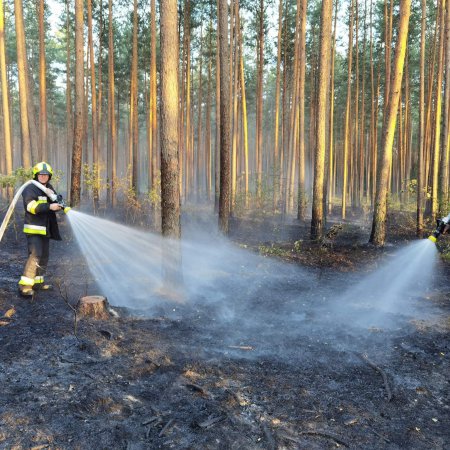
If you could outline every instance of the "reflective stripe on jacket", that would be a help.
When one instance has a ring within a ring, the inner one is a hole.
[[[23,231],[27,234],[46,236],[56,240],[61,240],[60,236],[55,212],[50,209],[51,199],[44,194],[38,187],[33,184],[29,184],[24,190],[22,194],[25,212],[24,225]],[[47,183],[47,187],[53,190],[53,187]]]

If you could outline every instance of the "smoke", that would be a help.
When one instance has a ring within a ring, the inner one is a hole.
[[[218,352],[250,357],[268,353],[282,357],[297,357],[300,347],[304,353],[311,340],[342,349],[355,349],[360,338],[373,340],[373,327],[392,330],[415,317],[423,317],[430,309],[420,296],[431,288],[437,253],[434,245],[428,240],[413,243],[387,257],[376,270],[369,274],[343,274],[323,273],[261,256],[230,242],[214,230],[206,232],[193,227],[186,232],[185,227],[181,246],[183,281],[183,298],[173,298],[163,294],[162,257],[173,247],[158,235],[137,230],[71,210],[68,216],[80,248],[85,257],[97,288],[106,296],[112,305],[129,308],[134,315],[160,316],[178,319],[190,324],[212,354]]]

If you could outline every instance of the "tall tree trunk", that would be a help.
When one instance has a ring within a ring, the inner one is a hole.
[[[400,96],[408,33],[409,20],[410,14],[411,0],[400,0],[400,13],[399,28],[395,52],[394,69],[392,80],[389,87],[390,95],[388,101],[387,114],[385,122],[383,126],[382,147],[382,151],[380,161],[379,173],[377,179],[377,187],[375,204],[370,242],[379,246],[384,245],[386,237],[387,200],[389,176],[392,163],[392,150],[396,124],[398,105]]]
[[[211,109],[212,97],[211,93],[212,87],[212,57],[213,53],[212,44],[212,34],[213,30],[212,25],[212,10],[210,16],[210,20],[208,30],[208,70],[207,93],[206,115],[205,146],[205,163],[206,185],[206,197],[209,202],[211,195],[211,189],[212,185],[211,180],[211,160],[212,162],[211,153]],[[212,2],[211,7],[212,9]]]
[[[133,17],[132,59],[130,91],[130,116],[129,121],[130,143],[130,155],[129,164],[131,164],[131,186],[135,194],[138,194],[138,109],[138,72],[138,50],[137,37],[138,29],[137,0],[134,0]]]
[[[257,196],[258,202],[261,200],[262,190],[263,152],[263,85],[264,63],[264,14],[265,16],[264,0],[259,0],[258,23],[258,30],[257,47],[258,51],[257,64],[257,87],[256,100],[257,104],[256,115],[256,146],[255,151],[256,157],[257,179]]]
[[[439,190],[440,194],[439,202],[440,212],[443,213],[448,208],[449,200],[449,179],[450,147],[450,5],[447,1],[446,18],[445,22],[446,26],[445,41],[445,85],[444,120],[444,129],[442,151],[442,157],[440,181],[440,186]]]
[[[78,206],[80,202],[81,184],[82,143],[83,135],[83,115],[84,93],[84,53],[83,55],[84,43],[83,31],[84,25],[84,4],[83,0],[75,0],[75,62],[76,66],[75,71],[75,117],[74,134],[72,154],[71,186],[70,197],[71,205]]]
[[[66,177],[67,193],[70,193],[71,179],[69,175],[71,172],[71,152],[73,141],[73,118],[72,95],[71,70],[70,39],[69,41],[70,33],[69,6],[70,0],[66,0],[66,40],[67,38],[66,47],[66,131]]]
[[[219,212],[220,194],[220,143],[221,135],[220,128],[221,115],[220,96],[221,98],[220,89],[220,82],[221,78],[220,73],[220,44],[217,38],[216,53],[216,106],[215,110],[216,124],[216,132],[214,158],[214,187],[215,191],[214,204],[214,210],[217,214]],[[217,11],[219,12],[220,5],[219,4],[221,0],[217,0]],[[219,23],[219,16],[218,21]]]
[[[282,36],[282,30],[283,24],[282,20],[283,12],[283,0],[279,0],[278,21],[277,55],[276,77],[275,86],[275,111],[274,134],[274,174],[282,170],[280,166],[279,149],[279,130],[280,126],[279,122],[280,112],[280,86],[281,64]],[[280,192],[276,185],[274,176],[274,191],[273,195],[274,211],[276,211]]]
[[[47,136],[48,132],[47,119],[46,85],[46,71],[45,48],[44,14],[44,0],[39,0],[39,67],[40,109],[39,119],[40,127],[40,141],[39,146],[40,152],[39,159],[46,161],[48,160]]]
[[[299,121],[298,158],[299,171],[298,186],[298,194],[297,217],[300,220],[305,220],[306,216],[306,205],[307,201],[306,184],[305,177],[306,169],[305,165],[306,161],[305,154],[305,84],[306,62],[306,37],[307,15],[307,0],[301,0],[300,5],[299,47],[299,95],[298,99]]]
[[[94,206],[95,211],[98,211],[99,205],[99,164],[98,131],[98,122],[97,99],[96,85],[95,66],[95,62],[92,27],[92,0],[88,0],[87,4],[88,16],[88,45],[90,60],[91,94],[92,133],[92,157],[93,162],[92,169],[94,176],[93,194]]]
[[[108,184],[107,197],[108,203],[114,208],[116,204],[116,188],[115,188],[117,172],[117,142],[116,119],[115,94],[114,52],[113,35],[112,0],[109,0],[108,7],[109,22],[108,45],[108,130],[108,149],[107,162]]]
[[[12,149],[11,128],[9,104],[9,91],[7,77],[6,57],[5,48],[5,28],[4,15],[3,0],[0,0],[0,69],[3,117],[3,136],[6,174],[11,175],[13,168],[13,156]]]
[[[243,41],[240,24],[239,13],[237,19],[237,27],[239,35],[239,85],[241,93],[242,111],[242,129],[243,133],[244,159],[245,183],[245,206],[248,207],[249,195],[249,155],[248,132],[247,104],[244,70]]]
[[[336,39],[337,18],[338,6],[338,0],[335,0],[334,27],[333,26],[332,44],[330,83],[330,104],[329,108],[330,110],[328,136],[329,154],[328,177],[328,212],[331,213],[333,204],[334,188],[335,179],[334,178],[335,159],[336,159],[335,153],[334,136],[334,101],[335,83],[334,79],[335,75]]]
[[[352,98],[351,89],[352,67],[353,45],[353,21],[354,1],[351,0],[350,9],[349,34],[348,55],[348,59],[347,66],[348,64],[347,85],[347,96],[345,114],[344,137],[343,160],[342,191],[342,210],[341,215],[344,220],[346,216],[347,196],[348,166],[349,156],[351,152],[351,125],[350,123]]]
[[[180,200],[178,158],[178,117],[179,113],[178,96],[178,67],[179,55],[177,21],[177,0],[167,0],[161,5],[160,16],[160,37],[161,59],[160,81],[161,91],[160,116],[161,170],[161,192],[162,232],[163,236],[172,239],[167,241],[167,250],[164,256],[165,260],[165,276],[166,286],[174,285],[178,287],[181,281],[181,255],[178,241],[181,235],[180,212]]]
[[[226,0],[218,0],[219,9],[218,14],[219,25],[218,28],[219,33],[220,61],[220,186],[219,209],[219,227],[222,233],[227,235],[229,231],[230,193],[230,113],[229,107],[230,103],[229,80],[230,75],[229,70],[228,24],[228,6]]]
[[[14,0],[14,10],[16,30],[17,54],[18,75],[19,89],[20,112],[21,132],[22,164],[24,168],[29,168],[32,164],[30,128],[28,113],[28,99],[29,95],[27,78],[28,76],[28,66],[26,58],[26,47],[24,29],[22,0]]]
[[[331,37],[333,0],[322,0],[321,24],[319,78],[317,110],[316,133],[316,142],[314,172],[313,199],[311,229],[311,238],[316,239],[322,236],[323,228],[324,207],[323,197],[324,193],[325,161],[326,146],[327,98],[329,90],[330,64],[331,48]]]
[[[437,75],[436,92],[435,128],[435,134],[433,160],[432,177],[432,185],[431,212],[433,220],[436,219],[439,208],[439,176],[440,158],[441,136],[442,99],[442,82],[443,78],[444,56],[445,24],[445,8],[446,0],[440,0],[439,5],[440,22],[439,29],[439,49]]]
[[[148,161],[149,187],[156,190],[157,172],[157,81],[156,76],[157,72],[156,61],[156,43],[157,38],[156,31],[156,4],[155,0],[151,0],[151,49],[150,72],[150,133]]]

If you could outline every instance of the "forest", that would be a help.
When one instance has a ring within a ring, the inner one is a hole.
[[[161,207],[161,185],[165,185],[161,164],[162,145],[161,108],[165,105],[160,77],[167,66],[176,71],[177,112],[168,127],[177,129],[175,155],[180,204],[210,204],[218,212],[221,193],[225,204],[220,211],[221,229],[226,232],[228,217],[252,213],[304,219],[311,216],[311,236],[321,236],[328,214],[345,220],[349,215],[374,214],[370,241],[379,245],[385,243],[385,221],[388,207],[416,212],[417,234],[449,207],[449,89],[450,69],[449,10],[444,1],[327,1],[233,1],[226,7],[222,36],[218,15],[220,2],[186,0],[176,5],[176,12],[169,15],[176,33],[168,45],[174,46],[173,63],[162,57],[161,18],[166,3],[137,1],[43,2],[15,0],[2,2],[0,52],[2,79],[1,168],[3,186],[14,185],[27,169],[40,160],[48,160],[59,170],[60,188],[67,191],[72,205],[79,203],[80,193],[98,207],[113,208],[118,204],[153,211],[156,218]],[[226,140],[221,142],[221,118]],[[228,107],[221,112],[221,97]]]
[[[450,300],[449,171],[450,125],[450,6],[446,0],[177,0],[0,0],[0,387],[0,449],[212,449],[288,450],[305,449],[449,449]]]

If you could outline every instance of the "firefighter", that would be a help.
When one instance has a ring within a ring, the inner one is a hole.
[[[40,189],[35,185],[31,183],[24,190],[22,194],[25,211],[24,228],[23,230],[27,238],[28,252],[28,258],[24,268],[23,273],[19,282],[19,291],[22,296],[33,296],[34,290],[49,290],[52,286],[44,283],[44,277],[49,257],[49,239],[61,240],[55,213],[63,208],[57,203],[53,201]],[[34,166],[32,171],[34,179],[54,192],[53,188],[49,182],[53,174],[53,170],[49,164],[45,162],[40,162]]]

